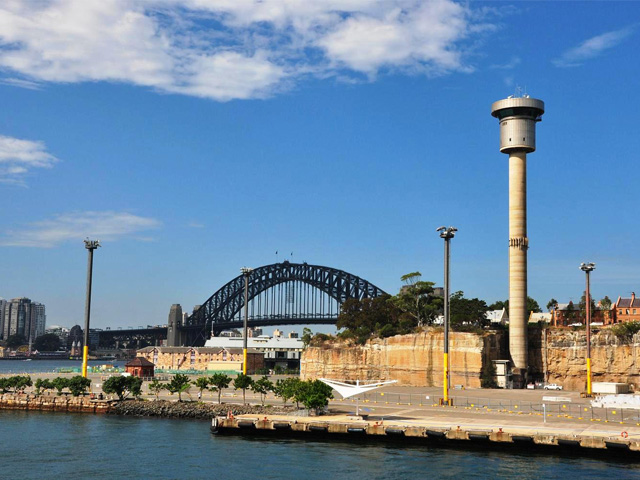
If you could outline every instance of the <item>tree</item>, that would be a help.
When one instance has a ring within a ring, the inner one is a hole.
[[[116,394],[121,402],[128,396],[131,394],[135,397],[139,397],[141,393],[142,379],[132,376],[112,376],[105,381],[102,388],[103,392],[109,394]]]
[[[181,394],[188,391],[191,387],[191,383],[188,376],[184,374],[176,374],[171,381],[167,384],[167,389],[171,395],[178,393],[179,398],[179,402],[181,402]]]
[[[488,360],[481,370],[481,388],[497,388],[496,375],[496,369],[495,365],[492,361]]]
[[[294,398],[296,385],[300,380],[294,377],[283,379],[278,379],[273,389],[274,394],[282,399],[284,404],[286,404],[288,400]]]
[[[604,298],[599,301],[601,302],[599,302],[603,310],[608,311],[611,309],[612,303],[611,299],[607,296],[604,297]]]
[[[155,395],[156,399],[156,402],[159,398],[159,395],[162,390],[166,389],[166,384],[161,382],[155,378],[149,383],[148,387],[151,392]]]
[[[450,302],[451,311],[450,315],[451,327],[459,327],[465,324],[482,327],[489,323],[486,314],[489,308],[484,301],[476,298],[470,299],[465,299],[463,291],[457,291],[451,295]]]
[[[585,326],[586,324],[586,290],[581,297],[580,303],[579,304],[579,308],[581,317],[585,319]],[[592,296],[591,295],[590,302],[590,311],[592,315],[592,316],[596,309],[596,305],[594,300]]]
[[[45,334],[37,337],[33,345],[36,350],[43,351],[57,351],[60,347],[61,343],[60,338],[55,334],[51,333],[49,334]]]
[[[202,394],[203,390],[207,389],[209,384],[209,378],[205,377],[200,377],[196,379],[196,381],[192,383],[198,388],[200,393],[200,397],[202,397]]]
[[[403,286],[398,294],[392,298],[393,304],[408,316],[413,319],[414,326],[421,327],[426,323],[431,323],[440,311],[443,303],[441,298],[433,296],[433,287],[435,283],[421,280],[421,273],[417,271],[402,276],[401,279],[405,285]]]
[[[301,339],[302,339],[304,347],[306,348],[310,343],[313,335],[311,329],[307,328],[309,327],[304,327],[303,330]]]
[[[541,308],[536,300],[529,296],[528,295],[527,300],[526,308],[527,312],[533,312],[538,313],[542,312]],[[509,301],[508,299],[504,301],[499,301],[495,302],[489,306],[489,310],[500,310],[504,308],[508,313],[509,309]]]
[[[83,395],[90,386],[91,380],[87,378],[80,375],[78,375],[68,379],[68,387],[72,395],[75,396]]]
[[[246,404],[246,389],[252,387],[253,381],[250,376],[239,373],[233,382],[235,390],[242,389],[243,393],[243,404]]]
[[[57,391],[57,395],[61,395],[63,390],[68,387],[68,379],[64,377],[57,377],[52,380],[52,387],[56,389]]]
[[[365,298],[361,300],[354,298],[347,299],[342,305],[336,324],[337,328],[345,330],[339,336],[346,338],[354,338],[357,343],[364,344],[372,335],[383,336],[390,336],[399,333],[407,333],[415,327],[413,320],[407,315],[403,316],[403,312],[394,303],[387,294],[376,298]],[[319,334],[314,338],[320,338]]]
[[[37,379],[34,386],[36,387],[36,393],[40,395],[40,392],[44,393],[48,390],[50,390],[54,389],[54,387],[52,381],[48,379],[44,379],[38,378],[40,379]]]
[[[209,378],[209,383],[211,386],[210,390],[218,392],[218,403],[221,404],[221,393],[223,389],[227,388],[230,384],[232,379],[227,375],[223,373],[216,373]]]
[[[551,298],[547,304],[546,307],[549,312],[550,312],[556,309],[558,304],[558,302],[555,298]]]
[[[261,404],[264,405],[264,400],[266,396],[269,392],[273,391],[275,385],[269,380],[267,376],[264,376],[258,380],[253,382],[252,387],[253,391],[260,394]]]
[[[14,349],[19,347],[28,343],[26,338],[24,335],[20,334],[16,334],[8,336],[6,341],[7,347]]]
[[[565,315],[564,315],[568,322],[572,321],[575,317],[575,307],[572,301],[570,301],[567,306],[565,311]]]
[[[298,389],[296,401],[298,401],[303,404],[306,408],[317,410],[328,405],[328,401],[333,398],[332,388],[319,380],[310,380],[305,382],[301,382]]]

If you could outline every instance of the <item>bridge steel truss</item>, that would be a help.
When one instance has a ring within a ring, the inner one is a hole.
[[[273,287],[290,282],[299,282],[321,291],[340,305],[350,298],[374,298],[386,294],[382,289],[357,276],[338,269],[304,263],[291,263],[287,261],[255,268],[250,274],[248,288],[248,297],[250,301]],[[201,330],[202,332],[219,331],[227,328],[240,327],[240,323],[233,319],[242,312],[244,305],[244,276],[241,274],[226,284],[216,292],[190,316],[182,326],[183,330]],[[330,317],[311,312],[301,315],[285,315],[280,311],[277,315],[267,318],[249,318],[249,325],[256,326],[294,324],[334,324],[338,314]]]

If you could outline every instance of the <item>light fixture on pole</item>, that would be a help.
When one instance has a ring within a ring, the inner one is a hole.
[[[240,269],[244,277],[244,308],[243,331],[243,374],[246,375],[247,373],[247,349],[248,327],[248,290],[249,278],[253,269],[248,267],[244,267]]]
[[[450,405],[449,392],[450,375],[449,374],[449,325],[450,321],[449,302],[450,297],[449,280],[450,241],[455,235],[457,228],[453,227],[448,227],[440,226],[436,231],[440,232],[440,237],[444,239],[444,345],[443,366],[444,370],[443,383],[443,404]]]
[[[587,371],[587,395],[592,396],[592,383],[591,360],[591,315],[590,277],[590,273],[595,269],[595,263],[589,262],[587,263],[581,263],[580,268],[586,275],[586,290],[585,294],[586,312],[586,316],[585,320],[586,326],[586,333],[587,351],[586,355]]]
[[[88,251],[87,283],[86,290],[85,319],[84,339],[83,350],[82,376],[86,378],[87,376],[88,355],[89,349],[89,339],[90,317],[91,302],[92,280],[93,251],[101,246],[99,240],[89,240],[88,238],[84,241],[85,247]]]

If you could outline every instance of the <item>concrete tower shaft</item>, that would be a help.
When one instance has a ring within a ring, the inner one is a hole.
[[[528,316],[527,307],[527,252],[529,245],[527,234],[526,167],[526,154],[535,151],[535,126],[544,112],[544,103],[540,100],[524,97],[520,98],[510,98],[494,102],[491,115],[499,119],[500,127],[500,151],[509,155],[509,323],[509,348],[514,367],[514,382],[523,382],[528,366],[527,331]]]

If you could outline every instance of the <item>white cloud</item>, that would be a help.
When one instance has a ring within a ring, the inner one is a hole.
[[[32,223],[16,230],[11,230],[0,236],[0,246],[13,246],[47,248],[51,248],[70,241],[79,242],[88,237],[101,240],[111,241],[124,237],[134,236],[140,232],[160,228],[161,222],[152,218],[141,217],[125,212],[118,212],[108,211],[102,212],[88,211],[56,215],[50,219]],[[149,242],[150,237],[135,237]]]
[[[8,183],[24,185],[24,177],[32,168],[51,168],[59,159],[47,152],[43,142],[26,140],[0,135],[0,183]]]
[[[577,47],[570,49],[565,52],[558,58],[552,61],[557,67],[572,67],[582,65],[585,61],[595,57],[612,48],[618,45],[633,33],[634,30],[631,26],[626,28],[605,33],[588,39],[583,42]]]
[[[465,63],[466,41],[486,30],[486,15],[474,15],[469,5],[449,0],[336,0],[311,1],[291,0],[43,0],[37,1],[5,0],[0,7],[0,68],[11,75],[3,81],[20,86],[15,77],[27,86],[45,82],[69,83],[91,81],[123,82],[167,92],[210,98],[219,101],[265,97],[291,85],[305,75],[345,77],[364,73],[373,78],[380,70],[399,70],[430,74],[470,70]]]

